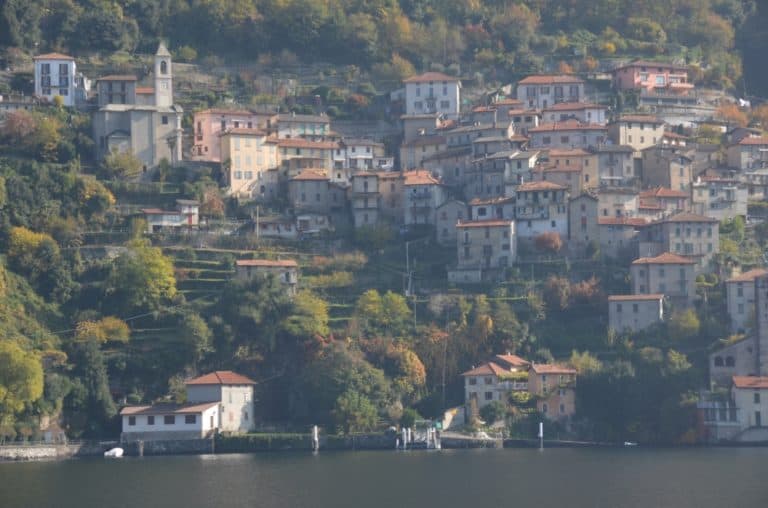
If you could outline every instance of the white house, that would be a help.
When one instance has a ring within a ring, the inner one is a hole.
[[[531,75],[518,82],[516,93],[518,100],[530,109],[546,109],[555,104],[566,102],[581,102],[585,100],[584,81],[577,77],[566,75]]]
[[[57,96],[61,97],[64,106],[73,107],[76,102],[76,64],[73,57],[59,53],[51,53],[34,56],[34,92],[35,96],[51,101]]]
[[[406,115],[420,115],[432,113],[438,113],[450,119],[458,119],[460,111],[460,98],[461,80],[438,72],[428,72],[423,74],[411,77],[404,80],[405,89]]]
[[[544,233],[554,232],[559,234],[562,239],[567,239],[568,231],[568,192],[567,187],[546,181],[526,182],[518,186],[516,190],[516,209],[515,213],[517,224],[517,233],[519,238],[531,240]]]
[[[236,270],[237,278],[241,280],[250,280],[258,276],[265,277],[269,275],[276,275],[280,283],[286,286],[288,294],[292,296],[296,295],[296,288],[298,280],[298,265],[295,260],[276,260],[254,259],[236,260]]]
[[[164,210],[156,208],[147,208],[141,210],[147,223],[147,233],[156,233],[165,230],[170,230],[187,228],[190,229],[199,226],[199,201],[178,199],[176,202],[177,206],[175,210]]]
[[[187,402],[183,404],[162,403],[152,405],[128,406],[121,409],[122,428],[121,441],[195,439],[207,438],[218,432],[247,432],[254,429],[253,418],[254,412],[253,399],[255,382],[246,377],[231,371],[215,371],[186,382]]]

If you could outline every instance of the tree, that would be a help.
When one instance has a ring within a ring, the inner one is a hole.
[[[402,415],[399,421],[401,427],[406,428],[412,428],[420,417],[419,413],[415,409],[409,408],[403,409]]]
[[[139,241],[134,241],[129,244],[128,249],[115,260],[112,270],[106,282],[106,294],[113,306],[125,312],[140,310],[155,311],[177,295],[176,284],[172,261],[164,255],[160,249]]]
[[[0,340],[0,393],[0,427],[6,427],[13,423],[15,416],[23,410],[25,406],[39,400],[43,393],[43,369],[39,357],[34,353],[23,350],[16,342],[7,340]]]
[[[76,327],[75,338],[79,341],[94,341],[100,344],[110,341],[119,342],[127,342],[130,338],[130,329],[124,321],[115,317],[109,316],[97,321],[93,321],[87,320],[79,322]]]
[[[333,411],[333,417],[338,426],[342,428],[344,433],[361,432],[372,430],[375,426],[377,421],[377,411],[375,407],[368,398],[356,391],[348,390],[337,398]]]
[[[328,321],[329,323],[328,305],[325,301],[307,290],[302,290],[296,296],[293,302],[293,308],[290,315],[284,322],[284,327],[287,332],[297,337],[307,338],[316,335],[323,336],[327,336],[329,332]]]
[[[555,232],[546,232],[535,237],[534,244],[537,249],[541,251],[556,254],[561,250],[563,243],[559,233]]]
[[[548,309],[557,310],[561,311],[567,309],[569,305],[570,293],[570,286],[569,281],[565,278],[552,275],[547,280],[543,289],[543,299]]]
[[[115,405],[110,393],[108,376],[104,356],[96,341],[91,340],[78,344],[75,348],[72,360],[75,367],[73,371],[79,384],[79,389],[74,389],[70,396],[70,406],[80,417],[81,423],[88,435],[96,436],[101,435],[109,421],[116,413]]]
[[[102,164],[102,169],[105,177],[110,179],[114,178],[126,180],[134,178],[140,175],[143,167],[142,161],[129,152],[122,152],[118,150],[112,150],[105,158]]]
[[[579,375],[595,374],[602,369],[602,363],[587,351],[585,351],[580,353],[573,349],[571,357],[568,363],[577,371]]]
[[[489,426],[498,421],[504,418],[507,413],[507,407],[502,401],[492,401],[480,409],[480,415],[483,420]]]
[[[670,318],[668,325],[669,333],[672,340],[678,341],[688,339],[698,334],[700,329],[700,322],[698,317],[693,309],[686,309],[688,310],[674,312]]]
[[[207,353],[212,352],[212,333],[206,322],[197,314],[193,312],[183,312],[179,314],[178,335],[184,347],[183,354],[185,360],[195,366]]]
[[[743,127],[747,126],[749,122],[749,118],[748,114],[740,109],[736,104],[730,103],[724,103],[719,106],[715,112],[715,116],[720,119]]]

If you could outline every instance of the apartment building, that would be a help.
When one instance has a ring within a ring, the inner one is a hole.
[[[272,200],[277,198],[278,190],[277,174],[274,170],[270,178],[268,172],[279,168],[279,154],[277,140],[268,136],[266,132],[258,129],[238,128],[232,128],[221,133],[219,140],[220,149],[219,155],[222,159],[222,171],[229,187],[229,193],[234,196],[259,198]]]

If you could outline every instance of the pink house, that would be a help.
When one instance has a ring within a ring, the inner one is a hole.
[[[247,110],[209,109],[195,113],[193,126],[194,132],[194,140],[192,148],[192,160],[216,162],[221,162],[220,134],[229,129],[236,129],[240,128],[251,129],[259,129],[270,133],[277,128],[277,114],[257,112]]]
[[[661,62],[643,61],[639,60],[616,68],[612,70],[614,86],[620,90],[628,90],[639,89],[649,92],[660,92],[660,91],[684,94],[693,89],[694,85],[689,80],[687,67]]]

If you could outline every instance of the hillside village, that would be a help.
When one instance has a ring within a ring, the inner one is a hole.
[[[732,113],[749,111],[723,96],[713,100],[696,88],[686,66],[664,61],[635,60],[618,63],[606,72],[535,74],[493,90],[473,89],[468,104],[463,77],[432,71],[406,77],[401,87],[384,96],[390,127],[353,130],[325,115],[322,99],[298,112],[284,107],[250,107],[229,102],[188,112],[175,101],[174,58],[161,42],[145,79],[131,74],[83,75],[75,58],[57,52],[34,56],[34,97],[5,96],[0,103],[0,120],[8,130],[25,112],[72,108],[90,116],[93,159],[123,176],[111,230],[137,228],[140,236],[176,255],[176,273],[197,268],[194,252],[214,247],[236,255],[224,278],[249,281],[273,278],[290,300],[308,289],[322,290],[343,307],[371,286],[404,294],[415,324],[420,312],[443,318],[432,303],[459,295],[485,295],[524,305],[526,315],[535,317],[537,304],[562,320],[559,328],[540,328],[541,339],[583,327],[591,342],[566,341],[551,349],[557,359],[530,345],[515,351],[477,349],[471,364],[456,365],[450,385],[463,387],[464,399],[450,416],[473,427],[479,419],[503,419],[482,408],[513,400],[575,433],[582,365],[577,352],[621,343],[626,348],[663,343],[667,355],[686,353],[705,374],[697,379],[697,422],[688,425],[688,440],[768,440],[762,415],[768,415],[768,343],[768,272],[763,247],[768,178],[768,138],[761,129],[739,126]],[[360,283],[332,281],[307,254],[323,250],[330,258],[354,255],[360,248],[379,266],[358,265]],[[220,201],[208,194],[142,195],[141,189],[161,189],[178,168],[192,182],[196,173],[215,175]],[[146,405],[123,409],[123,433],[137,415],[163,415]],[[186,281],[186,298],[199,298],[211,290],[203,277]],[[105,229],[94,247],[121,249]],[[446,410],[445,356],[442,360],[441,409]],[[355,334],[351,327],[331,326],[335,333]],[[617,106],[616,97],[633,97],[634,103]],[[719,329],[702,330],[721,317]],[[201,421],[211,408],[199,406]]]

